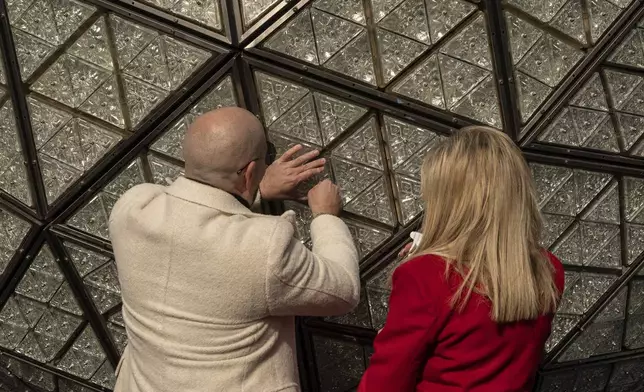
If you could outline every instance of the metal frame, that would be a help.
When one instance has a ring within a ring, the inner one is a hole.
[[[52,205],[47,204],[26,101],[27,85],[46,69],[52,60],[41,66],[26,84],[21,80],[14,43],[6,11],[5,0],[0,0],[0,49],[3,53],[6,78],[14,110],[34,205],[33,210],[9,195],[0,191],[0,206],[30,222],[33,226],[0,279],[0,306],[4,305],[44,242],[49,243],[82,308],[86,321],[96,332],[111,364],[116,367],[119,355],[105,324],[106,314],[100,314],[88,295],[62,244],[62,240],[76,242],[101,253],[112,254],[109,242],[68,227],[66,221],[96,195],[134,159],[147,153],[150,144],[156,139],[225,75],[231,74],[240,104],[260,116],[261,108],[254,82],[254,70],[259,69],[370,108],[381,122],[383,113],[447,134],[455,129],[477,122],[391,93],[386,87],[376,88],[262,48],[261,43],[303,8],[309,6],[312,0],[278,0],[250,27],[244,27],[239,0],[220,0],[224,31],[218,32],[197,23],[164,11],[141,0],[81,0],[99,9],[91,18],[98,18],[105,12],[114,13],[204,48],[218,53],[141,123],[128,138],[102,159]],[[644,15],[644,0],[635,0],[594,46],[586,48],[586,56],[564,79],[525,125],[526,135],[520,136],[521,122],[504,10],[509,9],[529,19],[533,18],[508,4],[495,0],[471,1],[485,12],[503,125],[512,138],[520,145],[527,159],[536,162],[611,173],[616,175],[623,195],[623,176],[644,177],[644,160],[624,154],[610,154],[579,148],[569,148],[535,142],[536,136],[550,123],[576,90],[596,71],[607,67],[644,75],[641,69],[604,62],[610,51]],[[549,355],[541,373],[546,376],[579,368],[644,357],[644,348],[594,357],[587,360],[561,363],[555,361],[613,297],[635,277],[637,268],[644,265],[643,254],[618,279],[573,329]],[[315,364],[313,335],[324,335],[370,345],[376,333],[369,329],[332,323],[314,318],[302,318],[297,321],[299,361],[303,390],[320,392],[318,370]],[[394,235],[366,258],[360,267],[364,283],[394,259],[412,231],[420,226],[422,216],[407,225],[394,228]],[[83,384],[87,382],[15,353],[0,349],[0,354],[11,356],[64,378]],[[373,28],[371,2],[365,0],[367,24]],[[569,269],[618,274],[615,270],[581,267]],[[95,20],[90,18],[68,41],[67,46]],[[266,204],[267,212],[278,213],[283,210],[282,204]],[[586,46],[555,31],[557,36],[578,47]],[[625,214],[622,208],[620,226],[624,240]],[[408,73],[418,59],[399,74],[398,79]],[[369,32],[372,47],[377,47],[373,32]],[[53,56],[58,57],[66,49],[64,44]],[[433,52],[438,45],[433,45],[425,53]],[[105,312],[109,314],[118,311],[118,307]],[[644,142],[643,136],[635,145]]]

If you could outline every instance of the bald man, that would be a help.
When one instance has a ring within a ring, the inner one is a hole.
[[[195,120],[186,134],[184,142],[185,175],[168,187],[146,184],[133,187],[115,205],[110,220],[110,231],[123,297],[123,313],[129,341],[117,369],[116,392],[300,392],[296,358],[294,316],[328,316],[348,313],[358,304],[360,288],[357,252],[348,229],[338,216],[341,204],[338,188],[328,180],[320,183],[308,193],[308,202],[314,217],[310,227],[313,251],[294,238],[295,222],[293,211],[279,217],[263,215],[255,212],[259,198],[279,200],[292,197],[298,184],[321,172],[325,163],[315,151],[296,158],[302,147],[295,147],[267,168],[267,146],[262,125],[251,113],[239,108],[224,108],[206,114]]]

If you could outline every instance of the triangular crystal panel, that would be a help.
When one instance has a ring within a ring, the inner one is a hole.
[[[41,152],[80,171],[86,171],[115,146],[120,141],[121,137],[86,121],[80,118],[76,118],[67,124],[42,147]]]
[[[405,0],[371,0],[372,6],[372,11],[376,22],[380,21],[384,18],[391,13],[395,13],[395,9]]]
[[[403,223],[405,224],[409,223],[417,216],[421,213],[424,207],[421,197],[420,182],[401,175],[396,175],[396,186],[398,194],[398,198],[403,216]]]
[[[332,57],[360,33],[364,29],[362,26],[320,10],[313,8],[311,11],[311,15],[317,48],[318,57],[321,64],[325,63],[328,59]]]
[[[69,188],[77,179],[81,177],[82,172],[64,163],[50,157],[44,154],[39,154],[40,166],[46,193],[48,203],[51,204]]]
[[[382,174],[380,171],[336,157],[331,159],[336,181],[342,192],[343,201],[345,205],[361,193],[368,187],[375,182],[378,177]]]
[[[328,144],[344,132],[367,113],[367,109],[363,107],[318,92],[313,93],[322,136],[324,144]]]
[[[16,127],[15,116],[11,102],[7,101],[0,109],[0,189],[27,205],[31,207],[32,203],[31,194],[29,190],[25,165],[21,146],[18,137],[18,128]]]
[[[255,77],[265,125],[269,126],[286,112],[297,102],[308,93],[308,89],[297,84],[289,81],[272,76],[262,72],[256,72]]]
[[[382,65],[383,79],[386,84],[398,75],[398,74],[418,57],[427,49],[426,45],[412,40],[397,34],[389,32],[383,29],[378,29],[377,33],[377,37]]]
[[[50,41],[44,41],[38,38],[17,29],[13,31],[15,49],[18,60],[20,66],[21,76],[23,80],[29,79],[33,73],[55,49],[55,47],[51,45]]]
[[[88,19],[94,10],[94,8],[71,0],[59,0],[55,2],[51,2],[46,0],[37,0],[32,2],[29,7],[24,7],[24,12],[12,24],[14,28],[18,28],[45,41],[60,45],[87,19]]]
[[[316,37],[313,32],[313,26],[309,9],[304,9],[276,33],[269,38],[263,45],[265,48],[317,65],[320,63],[316,50]]]
[[[77,57],[66,54],[64,54],[32,85],[32,89],[50,98],[72,107],[78,107],[110,76],[110,72],[87,62]]]
[[[441,47],[440,52],[478,66],[491,71],[492,66],[485,19],[484,15],[481,13],[476,19],[454,37]]]
[[[155,107],[165,99],[168,94],[166,91],[157,88],[133,77],[123,76],[124,84],[127,100],[128,107],[130,112],[132,126],[138,125],[152,110]]]
[[[630,33],[611,55],[608,60],[615,63],[633,66],[641,68],[644,68],[644,28],[636,28]]]
[[[622,337],[625,321],[626,291],[622,291],[610,302],[606,306],[596,317],[591,324],[584,329],[566,349],[558,360],[561,362],[584,359],[599,355],[620,351],[622,342]]]
[[[448,108],[453,108],[461,99],[478,86],[490,73],[486,70],[457,59],[440,54],[439,59],[440,70],[443,78],[443,87],[445,94],[445,98]]]
[[[542,243],[546,248],[550,249],[553,245],[560,237],[564,232],[573,222],[574,218],[569,216],[548,214],[543,214],[544,220],[544,228],[542,234]]]
[[[382,28],[420,42],[427,44],[431,44],[430,31],[428,24],[425,2],[422,0],[406,0],[398,7],[384,18],[378,25]]]
[[[392,91],[397,93],[436,107],[443,109],[445,108],[445,100],[443,94],[443,88],[438,61],[438,56],[432,55],[418,65],[409,75],[402,79],[394,85]]]
[[[129,65],[131,61],[141,53],[159,34],[145,27],[138,25],[120,17],[114,15],[110,15],[108,20],[111,25],[114,32],[114,43],[118,56],[120,68],[123,69]]]
[[[325,67],[333,71],[335,71],[374,86],[376,80],[371,49],[367,33],[363,31],[335,55],[326,62]]]
[[[72,262],[79,273],[83,278],[89,274],[110,261],[110,258],[104,255],[77,245],[70,243],[65,243],[65,247],[71,258]]]
[[[81,209],[72,216],[68,222],[69,225],[78,229],[105,239],[109,239],[108,222],[109,214],[102,191],[92,199]]]
[[[276,0],[239,0],[241,7],[242,15],[243,13],[244,24],[247,28],[257,21],[257,20],[263,13],[271,8],[275,4],[279,2]]]
[[[508,0],[509,3],[519,8],[542,21],[543,22],[549,22],[568,0],[554,0],[547,2],[535,2],[531,0]],[[574,1],[578,0],[571,0]]]
[[[635,142],[639,140],[642,134],[644,134],[644,116],[639,116],[617,112],[617,119],[619,126],[619,131],[624,142],[624,148],[627,150],[633,146]]]
[[[86,61],[110,71],[113,69],[113,63],[112,56],[110,51],[106,23],[104,18],[99,18],[87,31],[76,40],[68,50],[69,53]]]
[[[508,12],[505,13],[507,27],[509,32],[511,52],[512,58],[515,65],[519,62],[542,35],[542,31],[527,22]]]
[[[619,16],[622,10],[607,0],[590,0],[588,6],[590,17],[591,36],[594,42],[598,41],[608,28]]]
[[[87,326],[76,340],[73,345],[56,365],[57,368],[82,378],[87,379],[91,377],[99,368],[105,360],[105,354],[95,334],[90,326]]]
[[[333,154],[345,159],[358,163],[364,164],[383,171],[383,162],[377,135],[378,131],[375,119],[371,118],[369,121],[335,149]]]
[[[435,43],[439,40],[455,27],[459,23],[476,10],[475,6],[462,0],[426,0],[432,43]]]
[[[438,142],[442,137],[431,131],[394,118],[389,116],[384,116],[385,128],[385,136],[390,153],[390,157],[394,170],[415,154],[420,154],[420,150],[425,146]]]
[[[315,0],[312,6],[329,13],[360,24],[365,24],[365,16],[363,6],[363,2],[360,0],[345,0],[341,1],[331,0]]]
[[[296,138],[303,141],[317,145],[322,145],[322,137],[320,132],[320,128],[316,114],[316,109],[313,96],[309,94],[294,106],[285,114],[271,125],[269,128],[270,131]]]
[[[624,181],[625,193],[624,199],[625,211],[627,221],[644,224],[644,181],[641,179],[633,177],[625,177]]]
[[[520,111],[523,122],[526,122],[538,108],[544,100],[545,100],[552,90],[551,88],[526,74],[518,70],[516,74],[518,92],[520,104]]]
[[[36,148],[39,149],[55,134],[66,124],[72,119],[72,115],[59,109],[55,108],[44,102],[37,99],[32,96],[28,96],[27,101],[31,118],[32,130],[35,140]]]
[[[550,23],[551,26],[583,43],[586,43],[586,39],[585,35],[582,15],[583,15],[582,5],[580,0],[571,0],[566,3],[565,6],[561,8]]]
[[[582,53],[574,48],[548,34],[546,34],[541,37],[518,64],[518,69],[551,87],[555,87],[578,61],[583,57]]]
[[[94,116],[110,123],[118,127],[124,128],[124,119],[121,108],[118,91],[118,86],[115,77],[110,77],[83,103],[80,105],[79,109]]]
[[[155,183],[163,185],[170,185],[180,176],[184,175],[184,171],[183,167],[179,166],[153,155],[149,155],[148,159],[150,167],[153,177]]]
[[[190,0],[180,0],[172,6],[171,10],[178,14],[217,30],[222,30],[222,25],[220,4],[220,0],[200,0],[198,3]]]
[[[619,193],[617,184],[613,184],[606,192],[595,200],[589,211],[587,211],[583,218],[588,221],[609,223],[618,224],[620,223],[620,212]]]
[[[594,74],[574,96],[570,102],[570,105],[578,106],[592,109],[608,111],[608,106],[606,98],[599,74]]]
[[[387,230],[373,227],[363,224],[345,220],[348,227],[356,244],[361,258],[364,258],[390,237],[392,233]]]
[[[495,127],[500,127],[501,123],[496,83],[493,76],[491,74],[471,92],[467,95],[453,108],[453,112],[488,124]]]
[[[381,178],[345,206],[345,211],[349,212],[378,221],[393,227],[394,221],[392,209],[384,180]]]

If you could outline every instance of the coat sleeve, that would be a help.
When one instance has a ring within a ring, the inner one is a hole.
[[[286,220],[280,220],[270,239],[271,243],[267,273],[266,292],[269,314],[276,316],[327,316],[344,314],[354,309],[358,305],[360,294],[359,264],[358,254],[347,226],[341,219],[333,216],[319,216],[311,224],[311,231],[313,250],[309,250],[298,240],[294,238],[294,226]]]
[[[439,294],[435,299],[425,294],[415,277],[420,274],[408,265],[404,264],[394,272],[392,290],[389,303],[389,310],[385,326],[377,336],[374,343],[374,353],[371,358],[369,367],[363,377],[358,392],[388,392],[392,391],[407,392],[416,391],[417,381],[421,375],[426,360],[437,340],[438,334],[444,324],[447,314]],[[427,281],[425,285],[431,285],[433,282]],[[427,276],[424,271],[420,276]]]

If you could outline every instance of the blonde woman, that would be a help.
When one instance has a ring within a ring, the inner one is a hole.
[[[359,388],[359,392],[523,392],[531,391],[547,338],[551,332],[551,323],[564,286],[564,271],[559,259],[538,246],[542,221],[529,168],[515,144],[505,134],[491,128],[475,126],[462,129],[429,153],[422,167],[422,192],[425,205],[422,239],[410,259],[395,270],[387,320],[374,345],[375,351]]]

